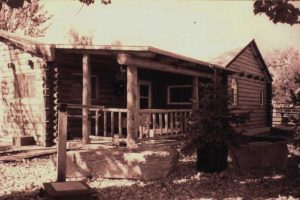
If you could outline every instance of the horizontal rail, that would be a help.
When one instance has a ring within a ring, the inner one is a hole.
[[[71,118],[92,118],[92,119],[96,119],[97,117],[94,116],[88,116],[88,117],[85,116],[82,116],[82,115],[72,115],[72,114],[68,114],[67,117],[71,117]],[[99,117],[99,116],[98,117]]]
[[[76,109],[89,108],[89,110],[94,111],[106,109],[105,108],[104,106],[90,105],[73,104],[65,103],[59,103],[59,105],[67,105],[67,109],[68,108]]]
[[[295,116],[300,116],[300,108],[299,106],[281,105],[283,106],[278,105],[273,107],[272,120],[272,126],[275,126],[280,125],[284,123],[286,123],[290,120],[286,121],[286,119],[290,119],[290,117]]]
[[[139,117],[139,122],[137,125],[138,132],[140,139],[151,138],[155,139],[161,136],[172,135],[176,135],[187,132],[187,121],[191,114],[193,109],[138,109]],[[89,106],[77,104],[66,104],[67,108],[71,110],[74,109],[79,111],[84,108],[87,108],[91,112],[88,117],[89,120],[94,120],[95,128],[95,135],[99,137],[99,136],[108,137],[113,137],[117,134],[121,138],[124,136],[127,130],[127,124],[129,119],[127,117],[127,108],[107,108],[104,106],[99,106],[91,105]],[[85,118],[88,116],[83,116],[78,113],[73,112],[68,113],[68,117],[79,118]],[[62,103],[59,105],[63,105]]]
[[[140,113],[165,113],[180,112],[192,112],[192,109],[142,109],[141,108]]]
[[[127,109],[123,108],[104,108],[103,111],[110,112],[119,112],[126,113],[127,111]]]

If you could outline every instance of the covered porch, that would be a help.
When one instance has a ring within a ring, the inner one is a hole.
[[[188,118],[191,114],[193,109],[197,109],[199,98],[199,82],[210,82],[216,66],[212,67],[207,63],[150,47],[92,46],[72,46],[56,45],[53,67],[57,70],[58,93],[57,98],[58,105],[67,106],[68,136],[76,132],[74,127],[80,130],[83,144],[89,144],[92,135],[96,138],[105,137],[112,137],[125,138],[128,146],[133,145],[140,140],[154,139],[177,136],[187,133],[188,125]]]

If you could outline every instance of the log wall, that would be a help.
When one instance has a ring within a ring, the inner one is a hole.
[[[111,108],[126,108],[126,88],[121,92],[116,91],[116,74],[120,67],[115,58],[96,56],[90,55],[91,75],[92,79],[96,79],[96,84],[92,86],[91,94],[95,94],[95,90],[92,88],[96,88],[96,95],[92,95],[91,105],[99,105]],[[82,75],[82,54],[76,54],[62,53],[58,52],[56,58],[55,62],[58,67],[58,103],[82,104],[82,91],[80,88],[74,91],[74,84],[82,84],[82,79],[77,75]],[[72,138],[81,138],[82,120],[80,117],[69,118],[68,132],[68,136]],[[68,114],[80,116],[82,113],[80,109],[75,110],[70,110]],[[91,119],[91,129],[92,135],[95,134],[95,120]],[[103,121],[103,116],[100,116],[99,122]]]
[[[0,109],[1,107],[0,116],[0,137],[27,136],[33,136],[39,145],[45,145],[45,110],[44,93],[45,89],[44,78],[46,63],[44,63],[43,59],[36,57],[17,48],[0,41],[0,55],[1,59],[0,64],[0,76],[1,90]]]

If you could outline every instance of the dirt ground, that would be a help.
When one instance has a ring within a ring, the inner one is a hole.
[[[91,187],[95,188],[98,192],[99,199],[125,199],[208,199],[300,199],[300,148],[289,143],[289,153],[287,169],[282,171],[257,169],[255,170],[243,170],[230,166],[225,172],[210,174],[200,173],[195,170],[195,157],[181,157],[178,168],[170,174],[168,178],[161,180],[146,182],[122,179],[105,179],[99,178],[86,180]],[[39,199],[38,194],[43,182],[50,182],[55,180],[55,169],[50,160],[50,156],[15,162],[0,163],[0,199]]]

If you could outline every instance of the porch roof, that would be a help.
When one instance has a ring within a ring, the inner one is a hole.
[[[24,36],[20,36],[14,33],[7,32],[0,30],[0,40],[8,43],[18,47],[28,52],[44,58],[49,61],[53,61],[55,58],[55,52],[60,51],[78,53],[97,54],[102,55],[113,56],[117,56],[123,54],[158,62],[165,64],[171,65],[175,67],[177,66],[185,68],[189,68],[194,70],[206,72],[212,72],[214,68],[219,69],[227,73],[236,73],[237,71],[227,69],[220,65],[213,63],[207,62],[197,59],[192,58],[150,46],[132,46],[110,45],[85,45],[63,44],[50,44],[39,41],[38,39]]]

